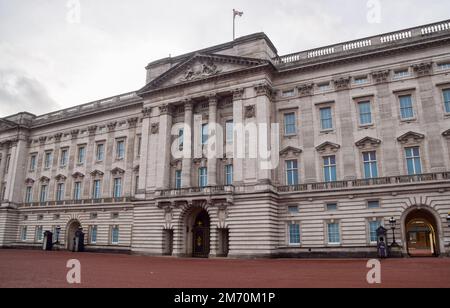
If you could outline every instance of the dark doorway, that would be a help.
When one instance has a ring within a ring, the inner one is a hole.
[[[218,244],[219,248],[218,255],[220,257],[227,257],[229,253],[229,229],[218,229]]]
[[[164,229],[166,230],[163,230],[163,255],[168,256],[172,256],[173,254],[173,244],[174,234],[173,230],[168,229]]]
[[[192,252],[193,257],[204,258],[208,258],[210,251],[210,220],[209,215],[204,209],[196,217],[192,232],[193,238],[193,254]]]
[[[413,257],[424,257],[439,256],[439,240],[437,234],[437,229],[434,217],[427,211],[423,210],[417,210],[408,215],[406,222],[406,228],[407,244],[408,254]]]

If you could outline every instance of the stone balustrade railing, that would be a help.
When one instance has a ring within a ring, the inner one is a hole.
[[[376,46],[380,46],[397,43],[397,42],[414,38],[425,37],[439,32],[450,31],[450,20],[427,25],[390,33],[380,35],[334,45],[325,47],[291,54],[278,57],[272,60],[277,64],[286,64],[298,62],[304,60],[308,60],[340,53],[350,52],[361,49]]]
[[[101,205],[110,204],[119,204],[128,203],[132,201],[132,197],[121,197],[119,198],[111,198],[91,199],[75,200],[53,201],[40,202],[24,203],[23,206],[26,207],[37,207],[56,206],[60,206],[83,205],[92,205],[103,204]]]
[[[92,111],[96,109],[103,109],[111,107],[114,107],[118,104],[138,97],[136,92],[129,92],[121,95],[108,98],[97,101],[92,102],[74,107],[65,109],[50,113],[39,116],[33,119],[33,125],[37,125],[41,123],[45,123],[49,121],[56,120],[62,118],[69,117],[73,115],[78,115],[78,114]]]
[[[369,187],[374,186],[396,185],[403,184],[414,184],[426,182],[434,182],[450,180],[450,172],[445,172],[441,173],[434,173],[417,175],[407,176],[397,176],[368,179],[362,179],[343,181],[320,183],[312,183],[287,186],[278,186],[278,192],[282,193],[291,192],[306,192],[323,191],[334,190]]]
[[[211,186],[209,187],[203,187],[187,188],[168,190],[159,190],[155,192],[156,197],[160,197],[164,198],[171,197],[187,196],[194,195],[203,195],[226,194],[230,194],[234,193],[234,186]]]

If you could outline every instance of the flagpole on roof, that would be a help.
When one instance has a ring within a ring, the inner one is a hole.
[[[233,10],[233,42],[236,38],[236,25],[235,27],[236,16],[242,17],[244,13],[240,11],[238,11],[234,9]]]

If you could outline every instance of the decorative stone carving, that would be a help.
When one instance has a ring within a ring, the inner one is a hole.
[[[57,182],[62,182],[66,181],[67,177],[61,174],[60,174],[56,176],[55,179]]]
[[[45,136],[41,136],[43,137],[39,137],[39,141],[40,145],[44,145],[46,143],[47,139],[47,137]]]
[[[327,141],[317,147],[316,148],[317,151],[322,154],[322,153],[329,152],[333,153],[337,152],[340,148],[340,145],[330,142]]]
[[[418,143],[422,141],[425,137],[425,135],[411,131],[407,133],[396,139],[403,144],[406,144],[410,142]]]
[[[142,111],[143,116],[144,118],[148,118],[151,117],[152,109],[151,107],[144,107]]]
[[[73,174],[72,177],[76,180],[81,180],[86,176],[80,172],[77,172]]]
[[[98,170],[94,170],[94,171],[90,173],[91,177],[96,178],[102,177],[104,174],[103,172]]]
[[[273,91],[271,87],[267,84],[266,84],[262,83],[264,84],[260,84],[256,86],[255,87],[255,92],[257,96],[267,95],[270,99],[271,98],[273,94]]]
[[[163,105],[159,107],[160,113],[162,115],[168,115],[172,113],[172,106],[170,105]]]
[[[54,135],[53,138],[54,138],[56,142],[60,142],[63,136],[63,135],[62,133],[58,133]]]
[[[433,63],[431,62],[427,62],[429,63],[422,63],[415,65],[412,66],[413,69],[419,78],[420,77],[429,75],[432,73]]]
[[[99,128],[95,125],[91,126],[89,126],[88,129],[89,136],[94,136],[97,131],[97,128]]]
[[[220,70],[213,61],[210,61],[206,62],[201,62],[193,67],[192,66],[188,66],[181,79],[181,81],[190,81],[207,78],[218,74],[221,72],[221,68]]]
[[[29,178],[28,177],[25,181],[26,186],[33,186],[33,185],[35,182],[33,179]]]
[[[378,84],[383,83],[389,82],[390,70],[383,70],[381,71],[372,72],[372,77],[374,82]]]
[[[218,98],[216,94],[214,93],[209,95],[208,96],[208,100],[209,106],[214,105],[216,105],[217,107],[218,99]]]
[[[50,182],[50,178],[43,176],[39,179],[39,183],[40,182],[44,184],[48,184]]]
[[[233,100],[242,100],[243,98],[244,93],[244,89],[240,88],[236,89],[234,89],[233,92]]]
[[[300,97],[304,97],[313,95],[314,84],[312,83],[308,83],[310,84],[305,84],[298,86],[299,95]]]
[[[133,117],[135,118],[129,118],[127,121],[130,128],[136,128],[138,121],[138,117]]]
[[[158,134],[159,132],[159,123],[152,123],[151,126],[151,134]]]
[[[351,81],[351,77],[342,77],[333,81],[334,85],[336,91],[345,90],[349,89]]]
[[[254,118],[256,115],[256,106],[254,105],[249,105],[251,106],[246,106],[245,109],[245,118],[249,119],[250,118]]]
[[[114,176],[120,176],[125,174],[125,170],[124,170],[120,168],[117,167],[115,168],[112,170],[111,169],[111,174]]]
[[[442,133],[442,134],[445,138],[450,139],[450,129],[446,131]]]
[[[194,109],[194,105],[192,99],[185,99],[182,101],[184,108],[185,113],[187,111],[192,111]]]
[[[282,157],[286,157],[290,155],[299,156],[302,152],[302,150],[291,146],[289,146],[280,151],[280,156]]]
[[[374,138],[370,137],[366,137],[362,139],[355,143],[356,146],[361,149],[367,147],[365,146],[377,147],[381,144],[381,140]]]
[[[77,138],[79,134],[79,130],[77,129],[75,130],[73,130],[70,132],[72,139],[76,139]]]
[[[107,124],[108,130],[108,132],[112,132],[116,129],[117,123],[118,122],[111,122]]]

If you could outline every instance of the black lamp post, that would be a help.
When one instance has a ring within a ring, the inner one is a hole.
[[[392,218],[389,220],[389,224],[390,223],[393,236],[393,241],[391,245],[391,247],[395,247],[399,245],[396,242],[395,236],[396,222],[397,222],[395,218],[394,217],[390,217]]]
[[[56,242],[55,244],[59,245],[59,239],[61,228],[59,225],[57,228],[56,226]]]

